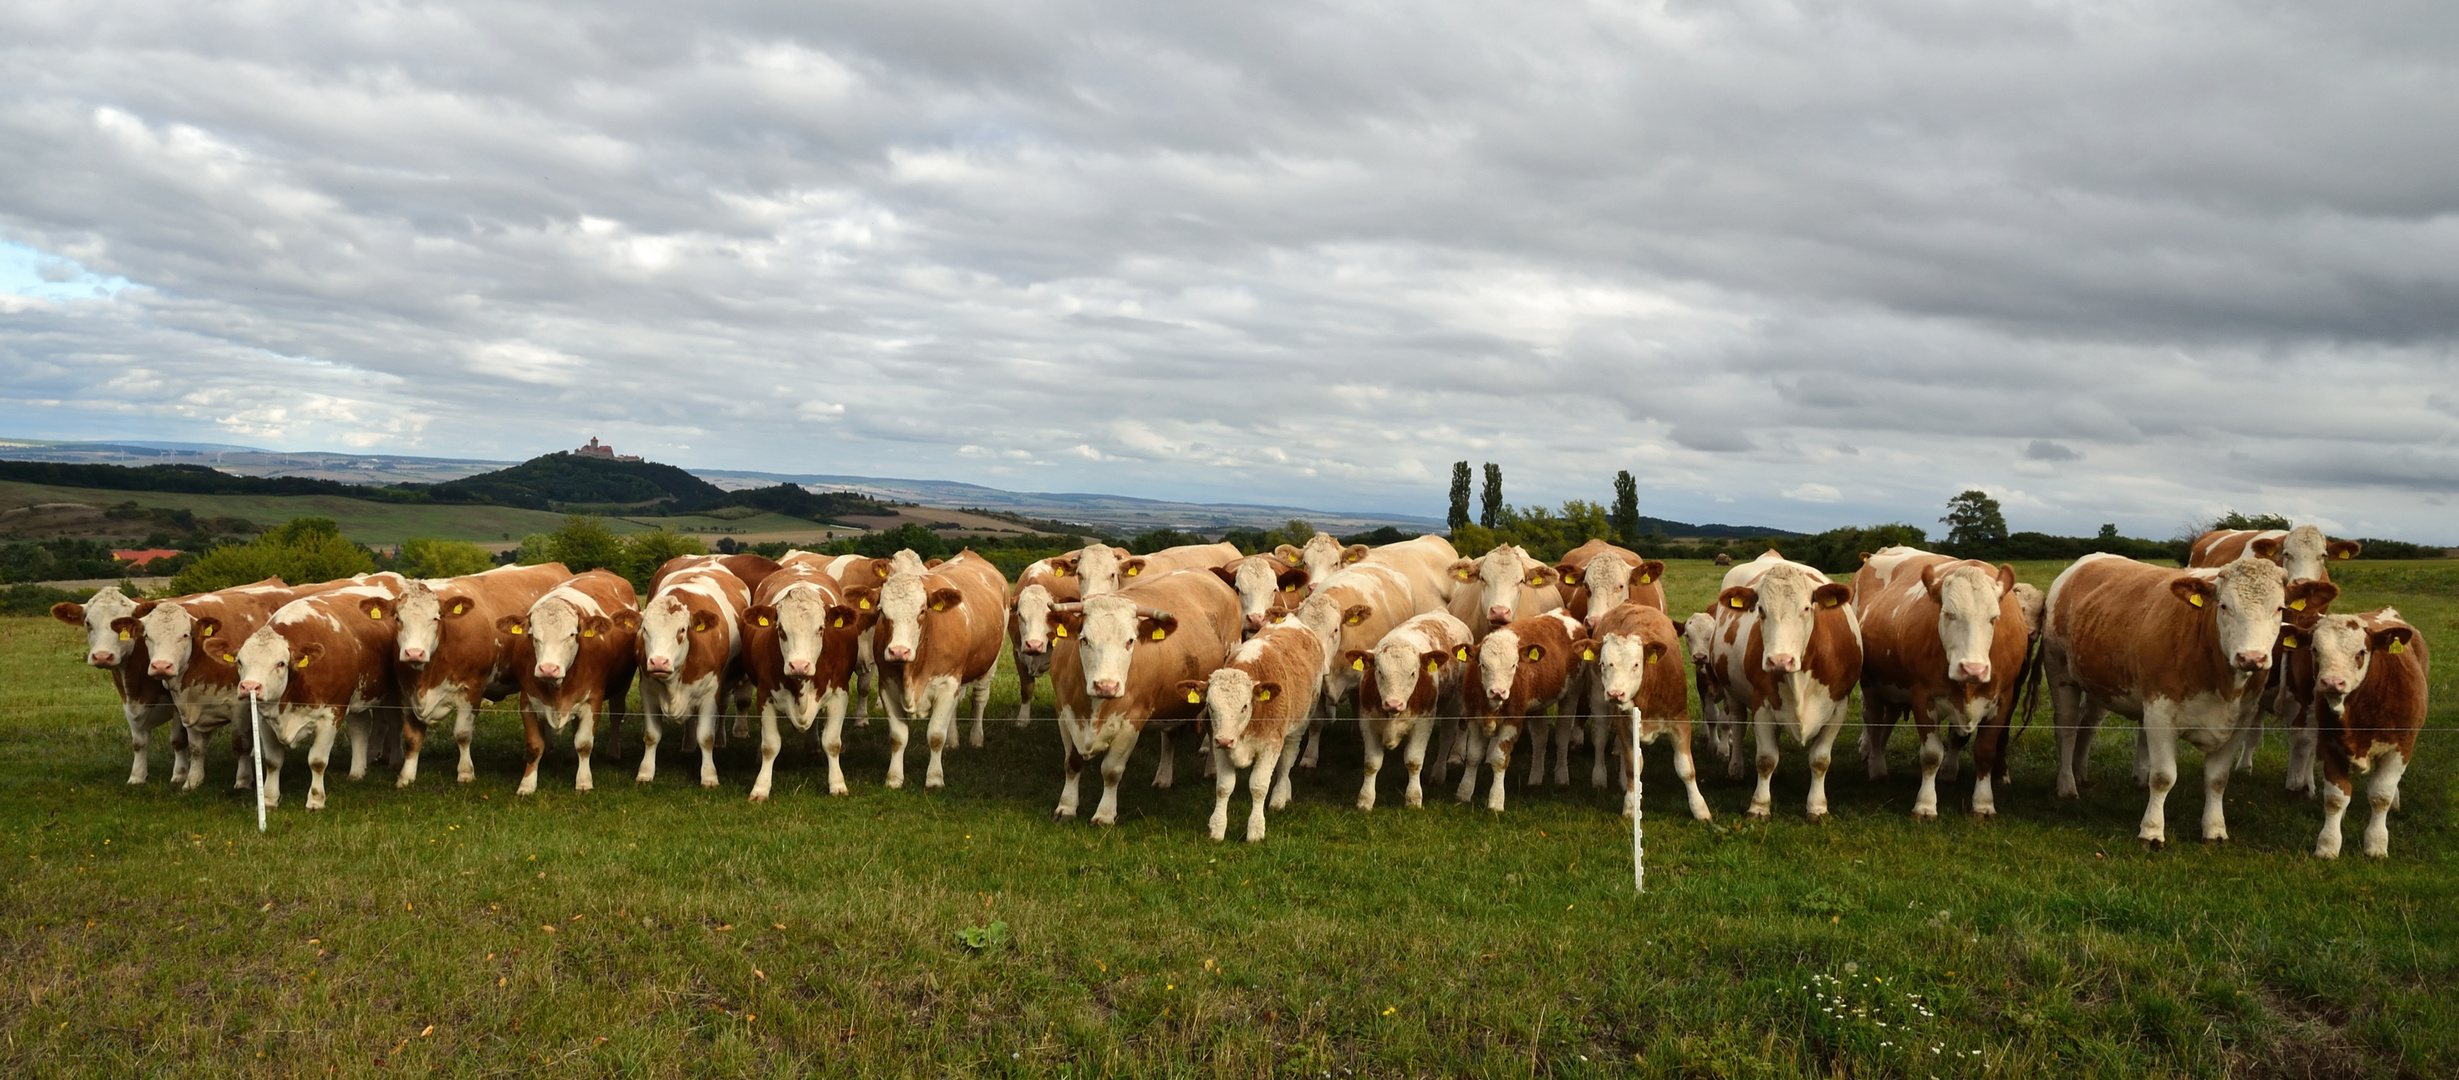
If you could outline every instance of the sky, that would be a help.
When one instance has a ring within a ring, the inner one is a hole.
[[[170,440],[513,460],[597,438],[687,467],[949,479],[1012,488],[1441,515],[1453,461],[1500,464],[1510,502],[1608,501],[1615,470],[1630,470],[1649,515],[1799,528],[1936,519],[1959,490],[1994,494],[2015,529],[2165,537],[2225,509],[2283,513],[2342,534],[2459,544],[2459,6],[2444,3],[2222,4],[2201,2],[1119,3],[104,3],[21,0],[0,7],[0,434]]]

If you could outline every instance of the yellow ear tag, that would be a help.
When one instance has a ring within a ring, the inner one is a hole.
[[[1644,585],[1652,583],[1653,579],[1653,575],[1646,574],[1642,574],[1637,579],[1639,583]]]
[[[1297,587],[1295,584],[1286,584],[1282,586],[1281,591],[1286,592],[1294,592]]]
[[[370,605],[366,610],[368,617],[372,620],[380,620],[384,617],[383,610],[380,606]]]
[[[2394,638],[2390,643],[2387,651],[2391,654],[2399,654],[2403,652],[2405,643],[2403,639]]]
[[[465,605],[457,603],[453,608],[451,614],[456,615],[462,614],[465,610]]]
[[[2191,605],[2199,608],[2204,606],[2204,601],[2200,593],[2195,593],[2189,595],[2189,601]]]
[[[1429,674],[1435,674],[1439,673],[1441,665],[1440,661],[1431,660],[1427,662],[1425,671]]]
[[[1545,583],[1544,578],[1540,575],[1532,575],[1528,580],[1528,584],[1532,587],[1543,587]]]
[[[1744,607],[1744,601],[1739,597],[1734,597],[1729,600],[1729,606],[1737,610]]]
[[[1650,654],[1645,657],[1644,663],[1649,664],[1656,663],[1662,654]]]
[[[309,665],[312,658],[307,656],[301,656],[294,661],[294,668],[302,669]]]
[[[865,598],[858,600],[858,606],[862,609],[867,610],[871,607],[871,603],[869,599]]]
[[[1186,700],[1191,704],[1200,704],[1202,699],[1200,692],[1192,690],[1188,692]]]
[[[1274,694],[1269,690],[1260,690],[1257,695],[1257,700],[1262,701],[1270,701]]]
[[[221,658],[224,663],[235,663],[235,654],[224,654]]]
[[[2307,602],[2303,597],[2290,602],[2289,606],[2291,610],[2302,611],[2306,608]]]
[[[1833,608],[1839,606],[1840,601],[1832,597],[1822,599],[1821,606],[1824,608]]]
[[[1594,661],[1596,658],[1596,651],[1592,650],[1583,650],[1581,658],[1585,661]]]
[[[1053,577],[1062,578],[1068,576],[1068,572],[1064,567],[1052,566]]]
[[[2335,554],[2333,557],[2339,560],[2346,560],[2352,558],[2352,555],[2344,551]]]
[[[517,624],[507,629],[509,633],[515,635],[521,635],[525,633],[525,629],[521,626]]]
[[[1562,580],[1564,584],[1577,586],[1580,582],[1580,579],[1576,573],[1568,573],[1563,575]],[[1533,578],[1532,584],[1536,583]]]
[[[1137,576],[1140,572],[1140,567],[1130,567],[1125,570],[1126,576]]]
[[[2293,649],[2298,647],[2298,641],[2295,633],[2284,633],[2281,638],[2281,643],[2283,647]]]
[[[944,603],[938,602],[934,602],[932,606],[932,611],[944,611]]]
[[[845,626],[845,621],[842,617],[838,617],[833,622],[833,627],[838,628]]]
[[[1157,627],[1151,634],[1151,639],[1155,641],[1165,640],[1167,633],[1165,629]]]
[[[584,628],[579,631],[579,636],[585,638],[590,638],[594,637],[594,629]],[[513,633],[520,633],[517,629]]]
[[[762,627],[767,627],[771,625],[771,620],[764,616],[758,619],[758,625]]]
[[[1357,658],[1352,660],[1352,666],[1353,670],[1364,671],[1366,666],[1363,658]]]
[[[1526,658],[1532,662],[1541,659],[1542,651],[1538,648],[1533,647],[1526,653]]]
[[[1363,621],[1361,616],[1352,615],[1344,620],[1346,625],[1355,625]]]
[[[1068,636],[1068,632],[1064,624],[1054,624],[1052,629],[1053,637],[1064,638]]]
[[[130,632],[123,630],[118,632],[118,640],[124,641],[128,641],[132,640]]]

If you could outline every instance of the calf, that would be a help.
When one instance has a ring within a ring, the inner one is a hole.
[[[1482,639],[1487,633],[1520,619],[1562,607],[1562,597],[1554,569],[1528,556],[1523,548],[1500,544],[1478,559],[1457,559],[1447,570],[1455,582],[1448,609]]]
[[[457,780],[466,784],[475,778],[471,748],[474,713],[488,700],[516,696],[520,691],[519,668],[529,662],[528,641],[497,626],[503,618],[524,613],[541,597],[571,576],[561,562],[530,566],[508,565],[477,574],[434,582],[410,581],[403,588],[396,634],[396,658],[408,707],[405,719],[406,750],[397,786],[407,787],[415,781],[427,727],[450,717],[459,754]]]
[[[1852,590],[1809,566],[1784,560],[1773,551],[1727,572],[1716,601],[1717,629],[1711,646],[1730,710],[1747,719],[1754,737],[1757,784],[1748,814],[1756,819],[1772,816],[1772,777],[1779,761],[1779,726],[1789,731],[1808,749],[1812,775],[1806,809],[1812,821],[1828,814],[1825,785],[1834,740],[1848,712],[1845,701],[1860,676],[1863,659],[1859,628],[1851,603]]]
[[[1388,632],[1416,615],[1406,575],[1392,566],[1363,563],[1314,585],[1312,593],[1296,607],[1295,618],[1319,636],[1326,659],[1373,648]],[[1318,717],[1329,719],[1340,705],[1359,692],[1364,671],[1341,664],[1329,664],[1320,681]],[[1319,757],[1321,720],[1316,721],[1298,764],[1312,769]]]
[[[1201,702],[1188,703],[1176,684],[1185,679],[1207,680],[1239,640],[1240,614],[1235,592],[1210,572],[1182,572],[1142,580],[1120,590],[1058,607],[1053,628],[1052,678],[1067,773],[1055,817],[1063,821],[1076,815],[1080,774],[1087,759],[1100,753],[1104,793],[1091,821],[1105,826],[1116,823],[1118,784],[1137,741],[1147,726],[1195,719],[1202,710]],[[1156,786],[1168,786],[1172,759],[1166,744]]]
[[[1405,806],[1422,808],[1421,778],[1428,743],[1437,726],[1445,726],[1448,738],[1459,738],[1459,719],[1466,714],[1463,698],[1472,641],[1468,627],[1445,610],[1417,615],[1386,633],[1370,650],[1345,650],[1341,662],[1357,673],[1372,672],[1371,685],[1362,681],[1358,691],[1358,722],[1364,753],[1364,779],[1356,802],[1360,810],[1372,810],[1376,800],[1376,782],[1386,752],[1408,742],[1404,758],[1407,769]]]
[[[2428,704],[2429,659],[2423,634],[2388,607],[2364,616],[2331,616],[2334,627],[2317,633],[2314,645],[2318,653],[2330,639],[2333,651],[2349,654],[2338,683],[2323,681],[2325,700],[2317,711],[2326,784],[2324,821],[2314,851],[2318,857],[2336,858],[2341,847],[2342,819],[2353,793],[2352,771],[2372,773],[2368,796],[2372,814],[2364,833],[2364,854],[2382,859],[2389,852],[2388,814],[2399,803],[2399,782],[2411,760],[2417,735],[2424,725]],[[2347,686],[2334,709],[2326,699],[2341,683]]]
[[[641,621],[635,591],[627,578],[600,568],[567,579],[532,603],[525,612],[499,616],[494,624],[500,632],[527,640],[528,663],[517,665],[527,759],[517,794],[533,794],[548,733],[574,725],[573,748],[577,759],[575,791],[593,790],[591,763],[601,715],[610,734],[634,678]]]
[[[1251,635],[1266,626],[1269,610],[1276,606],[1293,608],[1303,597],[1312,577],[1307,570],[1289,565],[1277,556],[1256,555],[1239,558],[1215,567],[1212,571],[1237,592],[1241,606],[1244,633]]]
[[[746,686],[741,665],[743,613],[749,605],[749,588],[733,573],[714,561],[678,569],[666,576],[643,607],[638,638],[641,659],[644,750],[636,781],[645,784],[655,779],[657,748],[661,738],[660,717],[695,717],[694,735],[702,757],[700,781],[704,788],[718,785],[714,756],[718,708],[738,686]]]
[[[955,710],[966,692],[974,695],[975,742],[977,746],[1007,619],[1005,577],[985,559],[969,549],[923,573],[898,572],[875,591],[880,620],[874,634],[874,661],[879,666],[891,737],[886,786],[897,789],[903,785],[908,716],[927,717],[928,760],[925,787],[944,787],[943,752],[953,738]],[[853,591],[858,600],[875,595],[866,589]]]
[[[1291,796],[1289,769],[1308,726],[1312,690],[1325,665],[1320,637],[1292,619],[1282,619],[1235,648],[1226,663],[1210,672],[1207,680],[1181,680],[1177,685],[1191,703],[1205,703],[1214,739],[1215,802],[1207,833],[1215,841],[1225,839],[1229,802],[1236,788],[1238,770],[1252,768],[1247,781],[1252,804],[1245,837],[1251,843],[1265,838],[1267,800],[1274,811],[1286,806]]]
[[[928,569],[925,561],[912,549],[902,549],[886,559],[854,555],[827,557],[805,552],[788,554],[788,559],[825,560],[824,567],[837,576],[841,595],[851,600],[855,589],[867,587],[874,590],[896,572],[922,573]],[[856,726],[867,726],[871,701],[878,680],[872,639],[876,628],[876,609],[863,607],[857,602],[858,611],[870,617],[857,640],[852,701]],[[876,605],[875,591],[867,602]]]
[[[306,807],[313,811],[326,805],[325,776],[333,744],[346,721],[352,745],[352,779],[364,777],[371,733],[376,729],[377,713],[402,707],[400,683],[394,670],[395,632],[400,594],[397,579],[349,585],[288,602],[238,645],[232,661],[241,698],[257,700],[263,724],[257,734],[266,760],[262,801],[267,808],[280,805],[280,773],[287,750],[314,738],[307,757],[311,778]]]
[[[1709,611],[1689,615],[1682,626],[1684,645],[1691,664],[1701,710],[1700,721],[1708,732],[1710,740],[1726,764],[1728,779],[1740,779],[1744,774],[1744,758],[1740,751],[1740,717],[1724,705],[1731,698],[1713,653],[1718,629],[1716,616]]]
[[[1863,753],[1872,779],[1884,777],[1886,744],[1897,718],[1909,713],[1919,734],[1922,778],[1912,813],[1917,819],[1937,818],[1937,779],[1942,761],[1953,752],[1941,735],[1972,742],[1976,762],[1972,813],[1979,818],[1995,817],[1993,779],[2004,779],[2007,731],[2022,685],[2029,640],[2011,566],[1956,559],[1898,546],[1870,555],[1852,584],[1862,633]]]
[[[1555,568],[1564,597],[1564,608],[1576,618],[1587,619],[1593,605],[1595,611],[1609,611],[1630,599],[1665,611],[1665,599],[1662,584],[1665,568],[1663,561],[1644,559],[1636,553],[1598,539],[1591,539],[1566,554],[1556,563]],[[1616,591],[1602,601],[1590,598],[1597,587],[1590,581],[1596,575],[1597,559],[1610,557],[1618,570],[1605,585]]]
[[[1008,632],[1018,684],[1020,701],[1017,722],[1020,727],[1030,721],[1035,680],[1047,675],[1050,667],[1051,613],[1054,604],[1081,599],[1076,580],[1062,576],[1047,558],[1028,565],[1018,577],[1009,609]]]
[[[2206,798],[2202,832],[2207,840],[2226,840],[2223,798],[2228,772],[2270,668],[2283,612],[2291,600],[2327,601],[2337,590],[2321,581],[2288,586],[2278,566],[2250,556],[2216,569],[2166,570],[2104,553],[2082,557],[2057,577],[2049,592],[2041,661],[2055,707],[2059,747],[2058,795],[2076,797],[2092,739],[2105,713],[2115,711],[2142,724],[2146,784],[2151,791],[2137,836],[2154,851],[2165,844],[2165,798],[2177,779],[2176,747],[2182,737],[2204,751]]]
[[[83,604],[64,602],[53,605],[51,615],[62,623],[83,629],[87,637],[86,662],[110,675],[128,727],[133,756],[128,784],[144,784],[148,778],[148,754],[154,730],[177,717],[170,692],[150,674],[151,660],[140,629],[132,624],[139,604],[110,585],[98,590]],[[173,784],[181,783],[187,776],[191,751],[184,726],[173,730]],[[193,749],[201,756],[202,746]]]
[[[1588,680],[1590,715],[1615,718],[1613,742],[1621,757],[1625,817],[1638,813],[1637,771],[1641,765],[1640,747],[1670,735],[1677,777],[1684,783],[1691,813],[1700,821],[1713,817],[1696,781],[1688,688],[1680,669],[1680,634],[1663,610],[1634,601],[1605,610],[1588,621],[1596,640],[1594,676]],[[1638,744],[1633,743],[1633,720],[1638,724]]]
[[[836,577],[820,564],[790,562],[762,580],[745,615],[745,669],[756,686],[761,738],[761,767],[749,797],[752,802],[767,802],[772,788],[774,761],[782,746],[776,719],[781,704],[798,730],[810,731],[824,708],[828,719],[820,735],[829,765],[831,795],[847,794],[842,770],[843,728],[859,639],[878,615],[876,610],[860,612],[845,602]]]
[[[1465,803],[1474,796],[1476,781],[1475,761],[1482,756],[1493,774],[1486,807],[1498,812],[1504,809],[1504,783],[1512,746],[1525,725],[1542,722],[1544,710],[1562,702],[1573,687],[1573,665],[1593,661],[1597,643],[1578,621],[1557,610],[1520,618],[1486,635],[1477,647],[1479,712],[1467,739],[1469,763],[1456,796]]]

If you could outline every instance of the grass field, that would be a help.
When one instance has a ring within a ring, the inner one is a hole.
[[[261,525],[275,525],[299,517],[328,517],[338,522],[345,536],[360,543],[390,547],[412,537],[499,543],[518,540],[531,533],[550,532],[563,525],[565,515],[500,506],[385,503],[333,496],[199,495],[174,493],[113,491],[0,482],[0,508],[66,501],[107,508],[130,500],[147,507],[190,510],[202,516],[240,517]],[[767,512],[739,518],[721,518],[695,515],[658,518],[607,518],[609,528],[621,534],[663,527],[680,532],[719,533],[818,533],[820,525]]]
[[[701,791],[679,755],[646,790],[628,781],[640,743],[627,727],[593,794],[572,793],[569,752],[551,753],[540,796],[517,798],[518,727],[500,710],[482,720],[477,783],[453,785],[447,741],[412,790],[336,777],[331,810],[279,809],[261,838],[219,747],[206,791],[127,788],[123,730],[102,677],[78,665],[79,639],[49,620],[5,620],[0,642],[0,1070],[8,1075],[1243,1076],[2449,1076],[2459,1072],[2459,931],[2450,667],[2437,674],[2435,725],[2407,778],[2388,860],[2311,858],[2319,805],[2282,794],[2279,737],[2229,791],[2232,843],[2140,851],[2124,729],[2105,739],[2085,799],[2056,801],[2046,726],[2023,737],[1996,822],[1960,816],[1969,784],[1950,786],[1944,821],[1912,821],[1913,749],[1898,737],[1894,780],[1873,785],[1840,757],[1825,825],[1800,818],[1806,767],[1789,747],[1774,822],[1745,822],[1746,784],[1709,781],[1714,824],[1689,821],[1662,750],[1648,762],[1648,894],[1632,895],[1629,830],[1612,797],[1585,787],[1514,793],[1502,816],[1432,797],[1423,811],[1400,809],[1394,768],[1375,812],[1354,810],[1360,751],[1344,723],[1261,845],[1205,841],[1210,792],[1184,757],[1175,790],[1145,788],[1153,751],[1140,752],[1117,828],[1050,822],[1061,772],[1052,728],[994,723],[988,748],[951,752],[947,790],[883,790],[883,726],[849,730],[850,797],[827,798],[822,766],[789,749],[773,804],[745,802],[755,755],[743,741],[720,753],[725,787]],[[2357,564],[2339,571],[2348,611],[2395,601],[2437,642],[2459,641],[2459,564]],[[1714,571],[1685,562],[1670,577],[1678,612],[1705,602]],[[2190,830],[2200,796],[2181,791],[2169,811]],[[2021,570],[2045,586],[2055,565]]]

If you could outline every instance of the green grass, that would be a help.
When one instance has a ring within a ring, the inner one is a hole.
[[[564,524],[564,514],[497,506],[387,503],[332,496],[203,495],[172,493],[111,491],[0,482],[0,507],[56,502],[77,502],[104,508],[132,500],[143,506],[190,510],[200,515],[240,517],[261,525],[275,525],[299,517],[328,517],[338,522],[345,536],[360,543],[391,546],[413,536],[477,542],[516,541],[531,533],[550,532]],[[608,518],[609,528],[620,534],[665,527],[676,531],[745,533],[820,529],[815,523],[775,514],[764,513],[738,519],[699,516]]]
[[[849,730],[850,797],[829,799],[819,763],[789,748],[771,805],[745,803],[754,753],[741,741],[721,752],[722,789],[699,790],[690,758],[669,756],[654,787],[635,788],[636,728],[599,760],[600,791],[571,793],[569,753],[550,753],[540,796],[517,798],[518,730],[500,709],[482,720],[477,783],[452,784],[449,749],[433,749],[416,789],[335,778],[331,810],[300,810],[301,764],[262,838],[218,748],[203,792],[126,787],[123,730],[102,678],[77,664],[78,639],[49,620],[2,620],[0,655],[0,1070],[9,1075],[442,1075],[1615,1076],[2451,1075],[2459,1066],[2459,952],[2450,735],[2427,734],[2394,821],[2391,860],[2310,858],[2319,806],[2280,792],[2280,740],[2230,790],[2231,843],[2139,851],[2124,732],[2107,740],[2084,800],[2052,800],[2048,731],[2023,737],[1998,821],[1913,822],[1910,740],[1897,739],[1894,780],[1873,785],[1840,760],[1828,824],[1801,821],[1802,756],[1789,747],[1774,822],[1745,823],[1746,785],[1708,782],[1715,824],[1688,821],[1664,752],[1649,759],[1649,893],[1631,895],[1628,827],[1601,791],[1514,791],[1502,816],[1435,798],[1420,812],[1399,807],[1395,768],[1373,813],[1353,809],[1360,751],[1344,723],[1261,845],[1204,841],[1209,791],[1184,758],[1175,790],[1150,790],[1151,750],[1139,754],[1115,829],[1050,822],[1061,773],[1053,729],[993,722],[989,747],[950,753],[948,790],[883,791],[883,726]],[[2427,596],[2447,564],[2351,567],[2345,611],[2394,600],[2437,641],[2459,641],[2449,588]],[[1673,566],[1676,610],[1696,608],[1714,589],[1709,567]],[[1011,939],[976,951],[959,934],[997,921]],[[2181,793],[2170,808],[2190,822],[2200,798]]]

